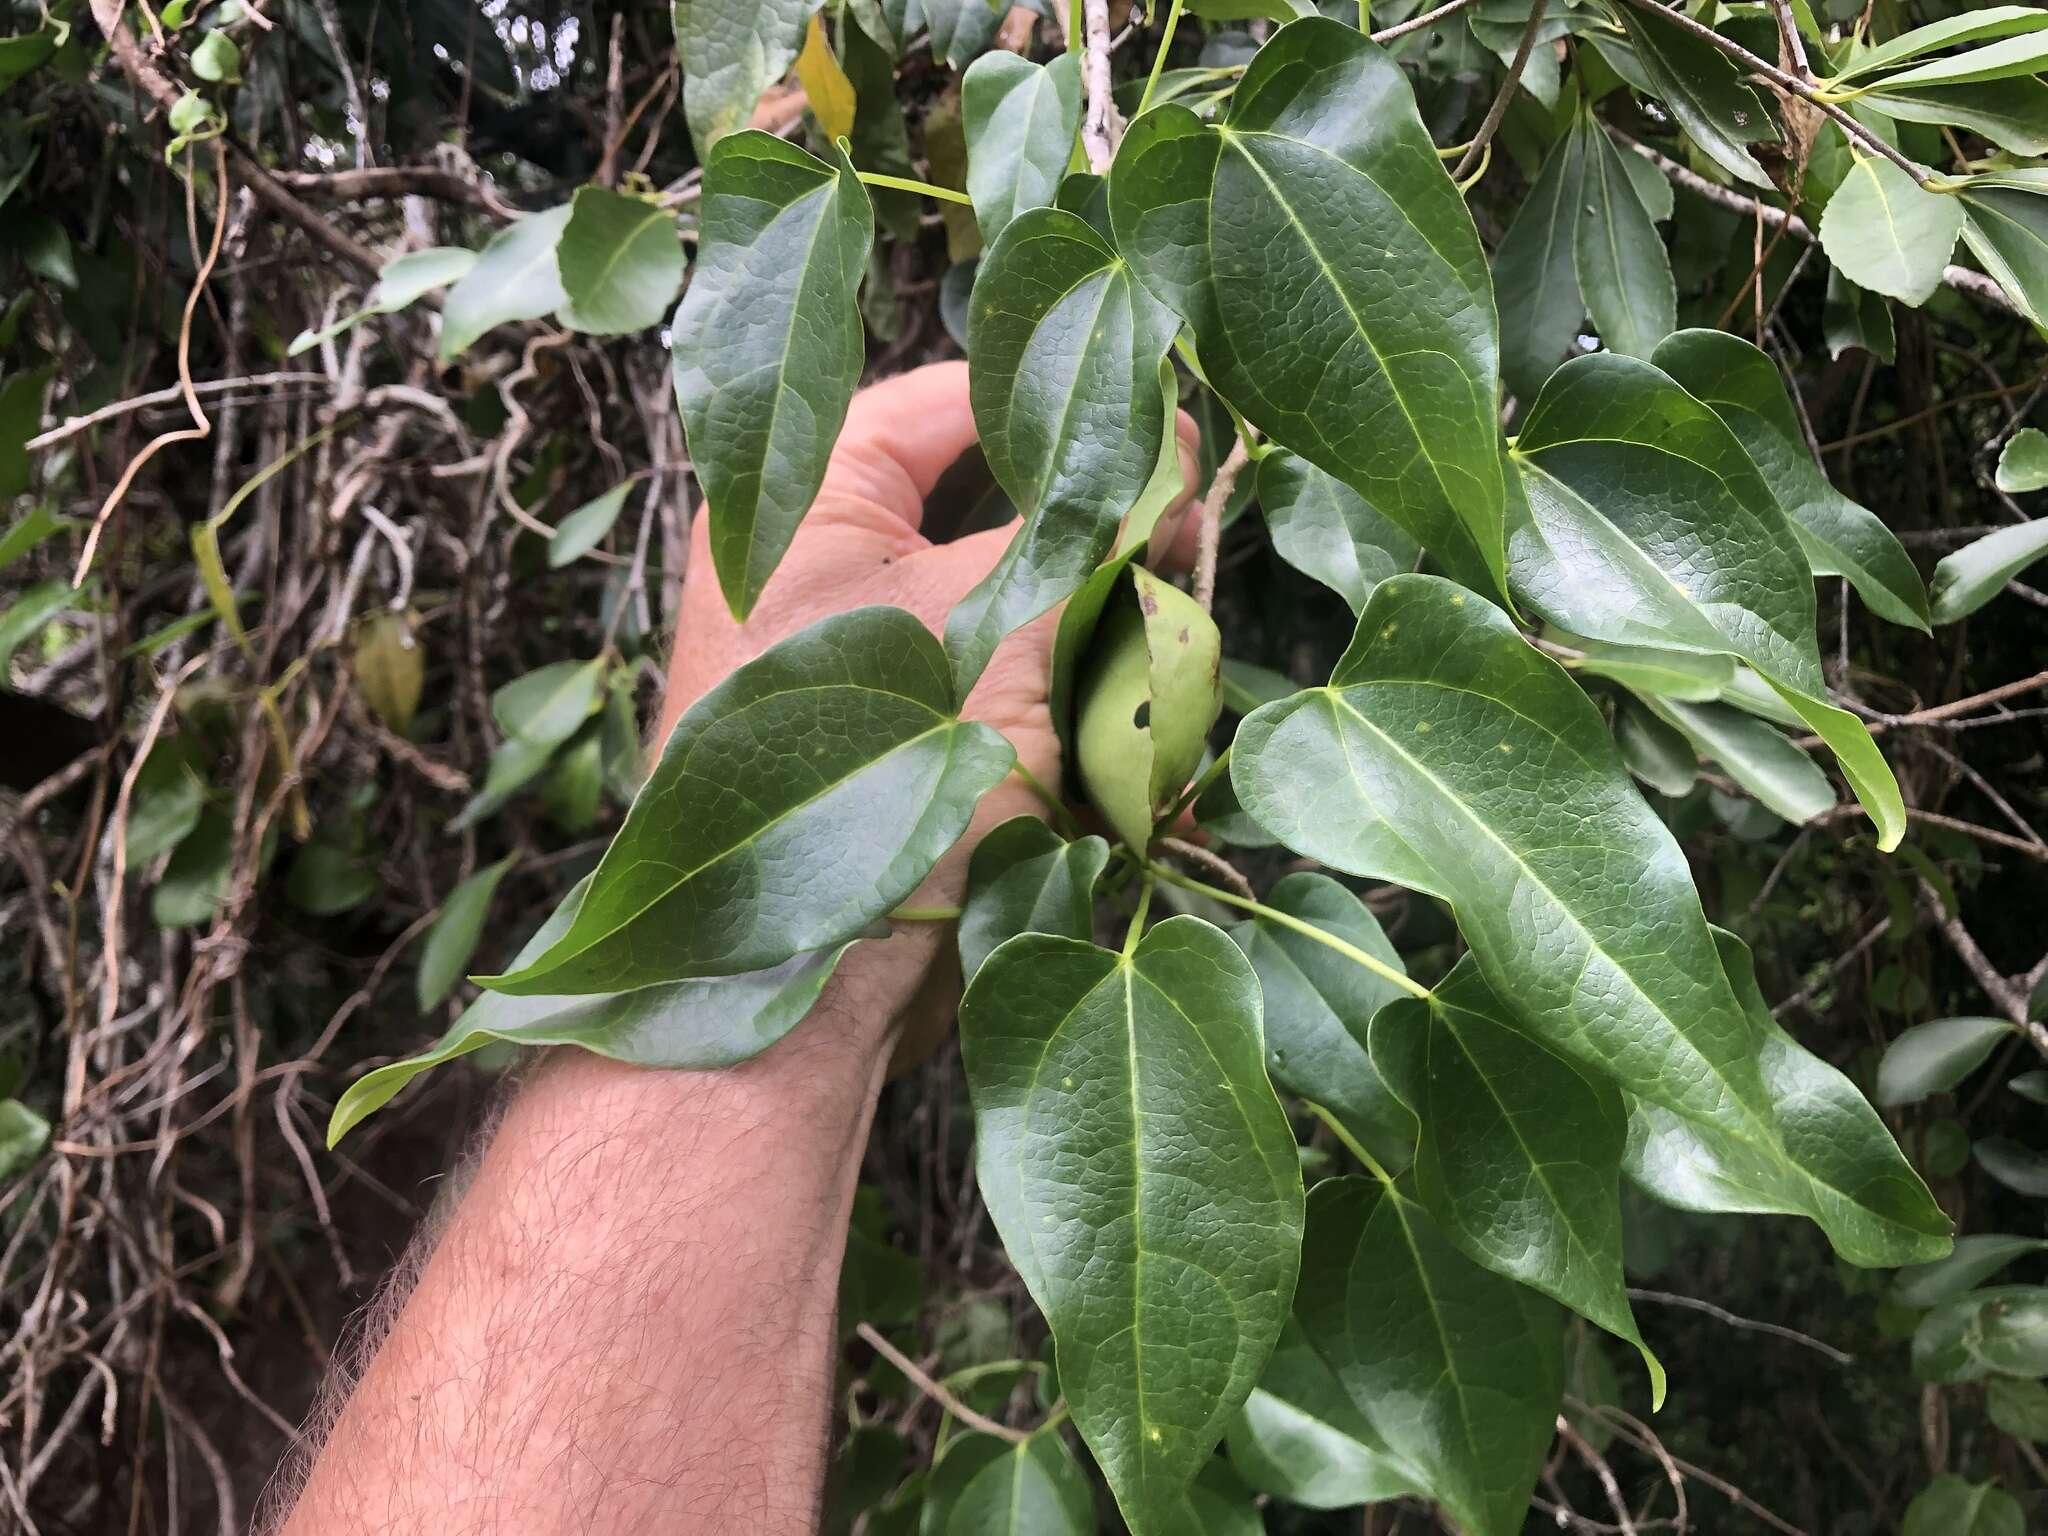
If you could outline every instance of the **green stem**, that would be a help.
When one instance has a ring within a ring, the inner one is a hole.
[[[1255,900],[1193,878],[1163,864],[1149,863],[1146,868],[1151,875],[1261,917],[1322,944],[1413,996],[1425,1000],[1431,997],[1431,991],[1378,958],[1322,928]]]
[[[857,178],[866,185],[918,194],[939,200],[972,206],[972,200],[966,193],[909,178],[900,177],[872,171],[857,171]]]
[[[1163,69],[1164,63],[1173,41],[1182,10],[1183,0],[1171,0],[1162,36],[1134,118],[1142,116],[1151,100]]]
[[[938,906],[921,907],[900,906],[889,913],[891,921],[910,922],[945,922],[957,920],[963,915],[963,908],[956,906]]]
[[[1231,747],[1227,745],[1213,761],[1182,793],[1155,823],[1155,827],[1170,826],[1186,808],[1198,802],[1202,796],[1228,767]]]
[[[1327,1126],[1350,1153],[1384,1185],[1392,1187],[1393,1179],[1372,1155],[1354,1138],[1333,1113],[1314,1101],[1302,1100],[1304,1107]]]
[[[1047,808],[1055,822],[1070,839],[1080,836],[1080,827],[1062,801],[1020,761],[1013,765],[1012,772],[1022,780],[1026,786]]]
[[[1145,922],[1154,891],[1154,870],[1148,867],[1144,873],[1137,903],[1123,946],[1122,953],[1126,958],[1133,954],[1143,933]]]

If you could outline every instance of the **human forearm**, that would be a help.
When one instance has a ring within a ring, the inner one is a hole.
[[[719,1073],[642,1072],[570,1052],[543,1066],[520,1092],[413,1294],[334,1429],[286,1533],[305,1536],[369,1529],[454,1536],[467,1532],[811,1531],[822,1477],[838,1271],[860,1154],[888,1051],[857,974],[844,977],[800,1030],[753,1062]]]

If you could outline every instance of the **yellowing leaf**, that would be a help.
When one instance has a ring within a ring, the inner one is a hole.
[[[834,140],[851,135],[857,107],[857,92],[829,46],[820,16],[813,15],[795,65],[797,76],[805,91],[812,112],[826,136]]]

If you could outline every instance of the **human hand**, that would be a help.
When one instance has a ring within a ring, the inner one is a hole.
[[[686,708],[737,666],[819,619],[853,607],[881,603],[906,609],[939,635],[951,609],[991,570],[1016,532],[1016,523],[935,546],[921,532],[925,500],[944,472],[977,440],[964,362],[924,366],[856,394],[815,502],[746,622],[735,621],[721,593],[709,551],[707,520],[695,522],[660,733],[663,740]],[[897,1066],[914,1065],[941,1037],[957,1000],[959,980],[949,924],[897,923],[890,939],[859,945],[846,957],[816,1011],[878,1045],[897,1029]],[[1032,776],[1057,793],[1062,765],[1047,698],[1057,610],[1011,634],[999,646],[962,712],[1003,732]],[[1018,814],[1043,814],[1045,807],[1015,774],[983,798],[966,834],[940,861],[908,905],[956,906],[964,899],[970,851],[988,829]],[[1185,413],[1177,419],[1185,494],[1162,518],[1156,538],[1177,550],[1193,536],[1192,504],[1198,435]]]

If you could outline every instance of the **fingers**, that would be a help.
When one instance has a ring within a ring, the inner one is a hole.
[[[831,517],[835,500],[870,503],[896,517],[914,531],[921,525],[924,501],[947,468],[978,439],[969,398],[967,364],[953,361],[927,365],[873,385],[855,395],[833,453],[818,503],[819,511]]]

